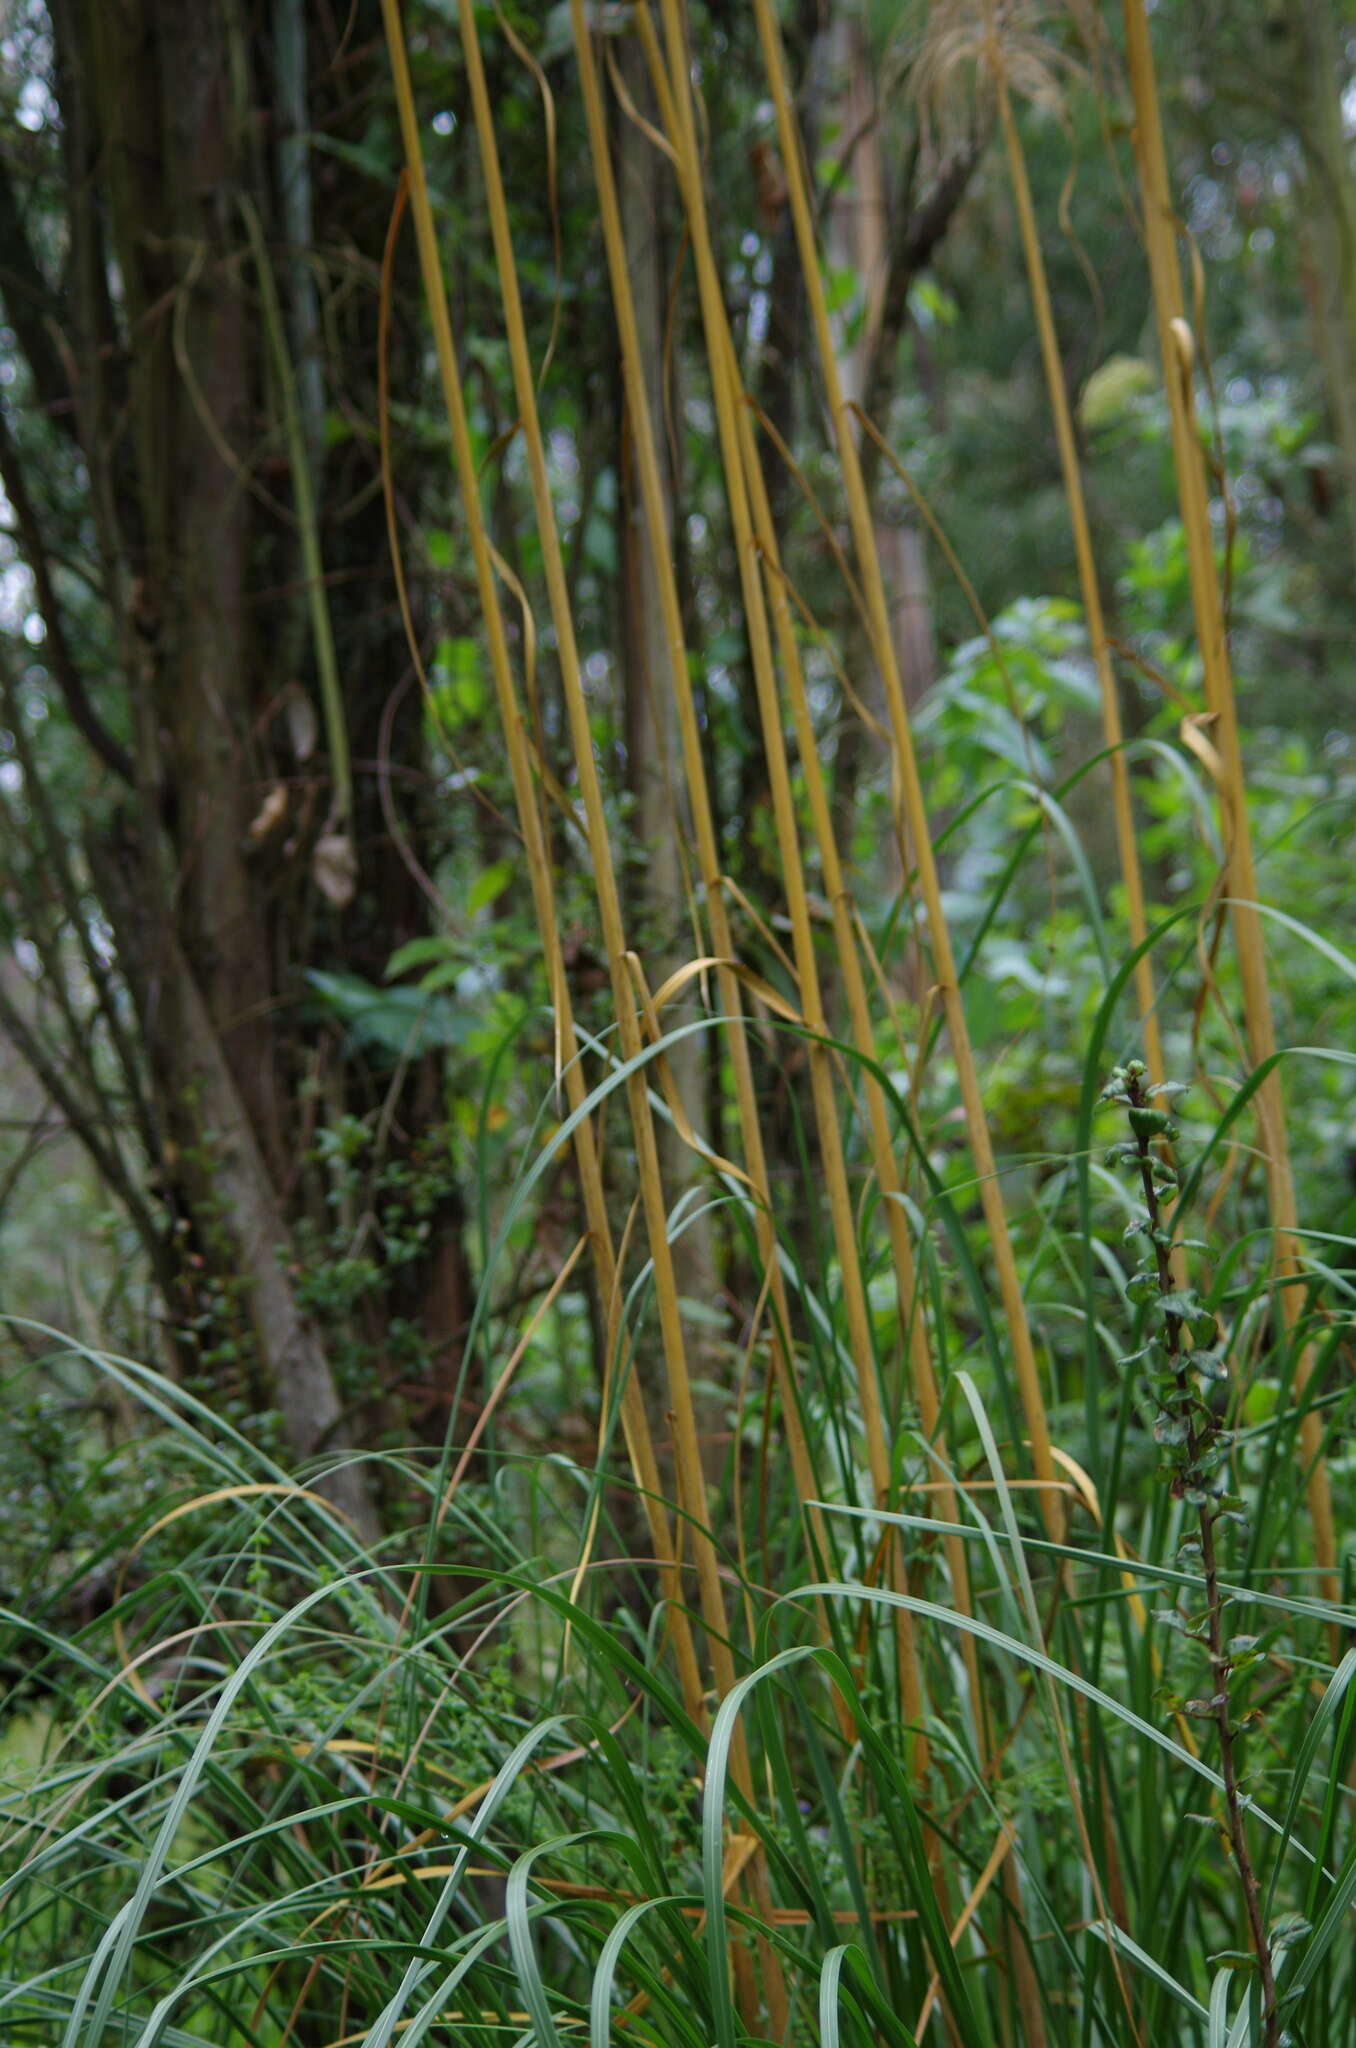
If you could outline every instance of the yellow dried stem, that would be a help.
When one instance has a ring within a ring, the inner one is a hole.
[[[767,568],[767,580],[783,671],[787,681],[801,767],[834,924],[836,948],[855,1043],[864,1060],[875,1063],[876,1044],[860,954],[853,902],[845,881],[811,716],[794,620],[779,563],[775,529],[747,406],[741,413],[741,441],[758,542]],[[922,1427],[943,1476],[936,1497],[938,1518],[955,1525],[960,1519],[941,1420],[941,1403],[930,1349],[885,1092],[869,1065],[863,1069],[874,1167],[883,1202],[894,1264],[901,1332],[906,1333],[912,1385]],[[960,1612],[972,1613],[965,1538],[953,1534],[944,1539],[954,1603]],[[961,1644],[977,1711],[980,1699],[976,1641],[967,1634]]]
[[[627,961],[628,949],[552,497],[493,121],[472,0],[460,0],[459,17],[514,384],[575,762],[584,808],[589,849],[622,1058],[633,1064],[645,1048]],[[736,1678],[726,1603],[709,1515],[696,1412],[688,1366],[654,1123],[644,1071],[633,1065],[627,1093],[661,1334],[679,1499],[689,1525],[712,1671],[719,1695],[732,1689]],[[775,2032],[786,2020],[785,1989],[775,1952],[761,1945],[769,2013]],[[731,1742],[731,1776],[750,1804],[754,1791],[746,1741],[741,1726]],[[734,1961],[745,2016],[753,2017],[758,1997],[745,1950],[736,1947]],[[749,1871],[756,1904],[769,1906],[765,1866],[760,1857]]]
[[[665,514],[654,429],[647,402],[634,301],[600,86],[582,0],[572,0],[571,12],[619,341],[633,456],[638,475],[675,696],[686,783],[713,950],[718,959],[716,978],[725,1017],[745,1160],[754,1197],[758,1246],[771,1301],[770,1337],[794,1479],[801,1505],[816,1500],[820,1492],[797,1401],[788,1298],[780,1263],[739,980],[730,964],[735,956],[698,723],[691,686],[681,608]],[[817,1532],[823,1529],[818,1509],[811,1511]],[[668,147],[657,134],[652,139],[667,152]]]
[[[912,843],[928,925],[928,936],[942,999],[1012,1351],[1014,1368],[1047,1530],[1056,1541],[1062,1533],[1045,1404],[979,1084],[942,899],[941,888],[884,591],[874,533],[849,407],[844,402],[819,262],[798,132],[786,81],[778,26],[770,0],[753,0],[806,290],[842,469],[875,657],[884,683],[894,741],[896,771],[905,822]]]
[[[636,1062],[644,1047],[626,961],[628,950],[550,486],[492,114],[471,0],[463,0],[459,16],[511,365],[568,718],[623,1061]],[[627,1091],[654,1274],[654,1285],[672,1408],[677,1477],[683,1504],[691,1520],[702,1607],[711,1634],[710,1655],[720,1691],[729,1690],[735,1677],[718,1563],[705,1511],[705,1487],[648,1092],[643,1070],[630,1075]]]
[[[763,736],[781,873],[791,927],[799,1000],[811,1035],[807,1048],[813,1104],[874,1497],[883,1505],[891,1497],[892,1474],[833,1081],[827,1030],[788,766],[765,599],[743,467],[741,421],[744,411],[707,222],[682,22],[677,0],[662,0],[668,57],[667,93],[658,94],[662,57],[642,7],[636,17],[657,80],[657,95],[677,124],[669,136],[675,151],[697,276],[723,469],[737,553],[745,618]],[[895,1622],[901,1699],[906,1719],[921,1725],[922,1690],[911,1620],[899,1608]],[[897,1544],[890,1545],[897,1584],[903,1561]]]
[[[516,698],[491,551],[480,510],[478,479],[457,362],[397,0],[381,0],[410,186],[410,203],[485,632],[555,1013],[567,1095],[572,1112],[580,1109],[586,1097],[556,918],[550,857],[545,844],[521,713]],[[666,1595],[679,1677],[688,1713],[701,1719],[704,1689],[676,1562],[672,1529],[663,1506],[658,1465],[641,1392],[633,1373],[626,1375],[620,1417]],[[575,1126],[574,1145],[602,1300],[610,1301],[615,1293],[616,1263],[593,1125],[585,1116]]]
[[[997,82],[999,111],[1056,436],[1088,632],[1099,685],[1104,739],[1109,750],[1114,821],[1120,867],[1127,898],[1127,919],[1132,946],[1139,949],[1147,938],[1144,898],[1116,678],[1113,669],[1091,539],[1081,473],[1045,267],[1030,190],[1025,155],[1013,113],[1006,77],[1001,72]],[[1161,1037],[1157,1018],[1152,963],[1146,951],[1136,964],[1134,976],[1147,1064],[1154,1082],[1164,1079]]]
[[[894,738],[896,779],[915,856],[959,1083],[1011,1339],[1019,1389],[1046,1528],[1057,1541],[1062,1533],[1047,1419],[970,1042],[941,899],[941,891],[884,594],[874,530],[848,410],[844,402],[820,270],[795,121],[786,87],[779,33],[767,0],[755,0],[755,12],[771,94],[801,263],[847,494],[872,644],[883,677]],[[1025,1946],[1019,1938],[1012,1947],[1015,1988],[1027,2043],[1040,2048],[1046,2038],[1039,1989]],[[1014,1863],[1004,1860],[1001,1880],[1012,1912],[1021,1917],[1020,1879]]]
[[[1107,637],[1078,456],[1045,267],[1030,189],[1025,154],[1013,112],[1006,75],[998,70],[997,99],[1055,431],[1090,642],[1099,685],[1104,738],[1110,753],[1114,822],[1132,946],[1141,948],[1147,936],[1143,891],[1117,685]],[[1146,1061],[1153,1081],[1162,1082],[1165,1074],[1151,960],[1146,950],[1137,961],[1134,976]],[[1105,1787],[1100,1792],[1103,1849],[1109,1860],[1114,1888],[1120,1890],[1119,1866]],[[1184,1284],[1181,1253],[1172,1254],[1180,1285]],[[1077,1785],[1070,1780],[1071,1796],[1077,1806]],[[1089,1870],[1097,1884],[1096,1866],[1089,1857]],[[1098,1883],[1099,1905],[1107,1918]],[[1124,1990],[1119,1966],[1116,1978]]]
[[[1174,466],[1187,547],[1192,600],[1205,689],[1221,770],[1218,783],[1226,857],[1230,916],[1241,980],[1249,1058],[1256,1067],[1275,1055],[1276,1045],[1248,816],[1245,778],[1221,594],[1210,522],[1206,467],[1196,423],[1193,386],[1194,347],[1184,303],[1152,52],[1143,0],[1125,0],[1127,64],[1135,108],[1135,151],[1144,211],[1144,234],[1171,418]],[[1281,1316],[1292,1334],[1302,1313],[1303,1292],[1294,1282],[1303,1269],[1280,1071],[1273,1069],[1255,1097],[1268,1188]],[[1340,1601],[1336,1537],[1321,1418],[1306,1399],[1316,1364],[1315,1347],[1306,1341],[1299,1349],[1295,1375],[1295,1395],[1305,1406],[1298,1431],[1322,1594],[1332,1603]]]

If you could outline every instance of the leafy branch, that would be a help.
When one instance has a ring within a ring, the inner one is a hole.
[[[1155,1413],[1153,1434],[1170,1477],[1171,1495],[1195,1511],[1198,1534],[1182,1548],[1201,1568],[1205,1595],[1204,1613],[1188,1620],[1171,1609],[1165,1618],[1205,1649],[1209,1670],[1208,1695],[1173,1703],[1179,1710],[1214,1722],[1218,1735],[1228,1834],[1242,1892],[1250,1945],[1258,1974],[1264,2048],[1283,2048],[1274,1970],[1245,1823],[1247,1797],[1240,1789],[1235,1739],[1250,1716],[1235,1719],[1234,1686],[1260,1656],[1254,1636],[1225,1636],[1225,1596],[1220,1587],[1216,1531],[1221,1522],[1244,1520],[1244,1499],[1230,1490],[1226,1466],[1234,1438],[1220,1420],[1209,1396],[1229,1375],[1216,1318],[1192,1287],[1179,1286],[1172,1270],[1173,1255],[1189,1248],[1163,1214],[1178,1196],[1178,1176],[1164,1149],[1180,1134],[1167,1108],[1159,1105],[1181,1091],[1177,1083],[1148,1084],[1145,1063],[1134,1059],[1115,1069],[1100,1098],[1125,1110],[1131,1137],[1109,1149],[1107,1164],[1137,1173],[1145,1206],[1126,1233],[1148,1245],[1127,1290],[1133,1300],[1147,1303],[1159,1327],[1142,1354]]]

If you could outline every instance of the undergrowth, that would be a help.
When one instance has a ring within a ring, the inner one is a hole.
[[[1170,1229],[1135,1207],[1097,1144],[1102,1049],[1128,968],[1104,998],[1080,1082],[1076,1142],[1045,1191],[1031,1247],[1061,1281],[1045,1292],[1061,1379],[1059,1521],[1053,1538],[1020,1471],[981,1247],[955,1190],[929,1165],[917,1197],[921,1271],[946,1342],[945,1413],[960,1521],[945,1526],[928,1513],[937,1463],[906,1400],[891,1415],[896,1484],[889,1509],[873,1504],[833,1278],[792,1274],[796,1307],[820,1338],[802,1357],[805,1416],[823,1505],[819,1554],[781,1468],[776,1410],[745,1415],[711,1505],[736,1632],[737,1684],[693,1718],[669,1658],[671,1612],[636,1544],[637,1508],[607,1447],[596,1463],[493,1445],[477,1482],[453,1482],[454,1459],[387,1458],[386,1482],[423,1500],[415,1529],[368,1555],[329,1506],[196,1400],[133,1362],[55,1344],[42,1372],[93,1372],[155,1433],[157,1490],[83,1549],[77,1528],[6,1615],[3,1651],[26,1740],[5,1758],[0,2029],[5,2040],[86,2043],[568,2042],[749,2043],[766,2035],[747,1990],[781,1978],[795,2043],[1029,2040],[1032,1996],[1048,2041],[1332,2042],[1356,2035],[1351,1910],[1356,1874],[1347,1782],[1356,1753],[1350,1615],[1316,1598],[1284,1324],[1273,1309],[1265,1247],[1211,1233],[1190,1297],[1158,1287],[1257,1083],[1235,1090],[1213,1127],[1190,1123]],[[1346,1313],[1310,1276],[1296,1336],[1337,1357]],[[1261,2011],[1240,1845],[1248,1856],[1278,2016]],[[616,1365],[654,1343],[645,1272],[629,1299]],[[1200,1635],[1245,1747],[1221,1758],[1219,1704],[1201,1698]],[[904,1616],[924,1679],[922,1716],[905,1711],[895,1635]],[[1345,1378],[1315,1379],[1330,1447],[1345,1426]],[[1179,1385],[1174,1330],[1204,1344],[1211,1377]],[[1227,1557],[1201,1557],[1200,1529],[1244,1508]],[[73,1590],[98,1580],[105,1610],[67,1635]],[[947,1535],[964,1543],[971,1613],[953,1599]],[[748,1744],[753,1799],[731,1779],[737,1733]],[[1153,1285],[1138,1285],[1129,1263],[1147,1228]],[[892,1535],[904,1545],[904,1585],[880,1569]],[[1175,1429],[1185,1416],[1195,1465],[1184,1477]],[[887,1353],[900,1334],[885,1313],[875,1325]],[[1227,1604],[1228,1651],[1211,1635]]]
[[[1090,562],[1081,611],[1042,599],[987,621],[918,717],[904,690],[862,460],[868,442],[915,499],[906,469],[845,399],[776,7],[752,0],[830,448],[806,466],[834,481],[823,530],[881,692],[880,775],[846,820],[807,607],[783,554],[710,229],[690,52],[677,0],[630,11],[697,293],[689,315],[714,429],[767,791],[765,903],[731,889],[687,632],[619,210],[596,25],[578,0],[568,10],[646,539],[671,673],[673,771],[690,831],[691,958],[652,992],[626,898],[549,463],[551,394],[525,305],[480,41],[489,13],[460,0],[467,142],[494,245],[495,352],[535,569],[506,610],[396,0],[382,7],[484,666],[522,845],[492,886],[529,885],[536,930],[481,949],[482,926],[395,955],[396,990],[313,974],[312,999],[354,1039],[458,1057],[484,1090],[469,1148],[479,1288],[443,1451],[366,1453],[389,1534],[368,1548],[329,1499],[323,1462],[298,1481],[231,1409],[134,1362],[27,1327],[6,1407],[32,1423],[9,1462],[23,1535],[0,1637],[10,1688],[0,1800],[0,2040],[88,2048],[385,2048],[416,2043],[997,2048],[1305,2048],[1356,2040],[1351,1606],[1350,1201],[1332,1188],[1350,1117],[1352,963],[1320,929],[1348,896],[1348,862],[1316,845],[1314,792],[1245,782],[1198,409],[1210,391],[1183,301],[1143,7],[1127,6],[1127,73],[1194,636],[1161,657],[1166,691],[1129,740]],[[348,1231],[305,1238],[298,1278],[358,1401],[368,1386],[379,1274]],[[933,56],[995,64],[1015,192],[1026,190],[1008,83],[1044,76],[1022,9]],[[372,1181],[397,1266],[453,1190],[438,1145],[413,1181]],[[1075,532],[1087,526],[1036,226],[1021,209]],[[674,1246],[716,1217],[721,1305],[684,1297]],[[516,658],[549,647],[561,760],[543,758]],[[592,1377],[571,1437],[532,1424],[564,1410],[562,1356],[584,1325]],[[62,1441],[64,1387],[109,1393],[109,1439]],[[672,1071],[701,1042],[713,1134],[693,1130]],[[335,1209],[372,1135],[359,1120],[328,1133]],[[512,1276],[540,1228],[555,1265],[529,1310]],[[1098,1118],[1108,1071],[1132,1135],[1106,1158]],[[501,1003],[525,962],[553,998],[550,1017]],[[1323,833],[1351,815],[1352,778],[1338,760],[1325,781]],[[474,988],[506,1037],[484,1053],[463,1036]],[[1149,1099],[1162,1068],[1192,1080],[1189,1115]],[[582,977],[572,906],[584,894],[598,957]],[[554,1086],[529,1088],[529,1038],[550,1049]],[[568,1224],[546,1216],[553,1174],[579,1195]],[[379,1331],[401,1365],[420,1361],[417,1331]],[[1278,1052],[1273,943],[1290,1012]],[[541,1103],[531,1130],[495,1093]]]

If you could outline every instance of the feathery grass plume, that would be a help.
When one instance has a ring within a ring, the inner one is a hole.
[[[1316,1353],[1312,1342],[1296,1333],[1302,1310],[1302,1254],[1280,1075],[1274,1063],[1276,1044],[1248,815],[1246,787],[1225,621],[1211,528],[1204,454],[1196,427],[1193,378],[1196,346],[1185,311],[1151,44],[1143,0],[1125,0],[1127,65],[1135,112],[1134,144],[1143,205],[1143,229],[1171,422],[1174,472],[1187,548],[1191,596],[1213,742],[1230,914],[1243,994],[1247,1047],[1254,1069],[1268,1069],[1255,1099],[1274,1235],[1274,1263],[1281,1324],[1298,1349],[1294,1391],[1301,1408],[1299,1437],[1323,1596],[1335,1604],[1340,1597],[1337,1543],[1321,1415],[1312,1403]]]
[[[919,109],[925,146],[933,161],[942,161],[992,125],[1000,83],[1030,102],[1057,114],[1063,107],[1062,72],[1066,77],[1073,68],[1067,55],[1054,49],[1042,28],[1052,11],[1029,0],[931,0],[916,36],[913,61],[909,71],[909,90]]]

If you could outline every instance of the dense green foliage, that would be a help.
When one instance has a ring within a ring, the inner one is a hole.
[[[676,130],[631,6],[584,9],[607,97],[719,888],[702,881],[569,7],[410,5],[405,46],[464,387],[477,499],[496,548],[515,716],[497,702],[494,640],[398,194],[405,156],[378,0],[339,9],[19,0],[0,16],[0,2041],[182,2048],[639,2040],[659,2048],[1298,2048],[1356,2040],[1356,176],[1345,131],[1356,29],[1322,4],[1152,12],[1174,190],[1180,198],[1210,519],[1248,775],[1246,802],[1278,1054],[1258,1061],[1258,948],[1230,922],[1240,834],[1158,352],[1120,11],[784,0],[776,9],[806,155],[838,367],[891,454],[860,442],[933,848],[1054,1465],[1043,1479],[751,6],[687,8],[710,240],[682,216]],[[810,740],[770,731],[695,280],[709,246],[791,592]],[[597,850],[472,106],[472,31],[481,40],[607,841],[637,972],[609,957]],[[1074,422],[1124,732],[1111,750],[993,84],[1000,52],[1019,118]],[[1139,948],[1109,798],[1110,754],[1128,762],[1148,937]],[[747,1020],[767,1203],[749,1149],[737,1020],[711,917],[722,897]],[[1151,959],[1171,1115],[1138,1062],[1137,965]],[[1297,1255],[1278,1209],[1269,1091],[1279,1082],[1299,1226]],[[691,1371],[704,1500],[684,1472],[675,1342]],[[831,834],[868,983],[868,1042],[856,1024]],[[524,734],[547,857],[535,866],[507,731]],[[704,962],[653,1021],[620,1005]],[[804,874],[792,875],[776,806],[783,757]],[[940,1411],[928,1421],[918,1348],[931,1355]],[[678,1565],[656,1563],[656,1530],[677,1530]]]

